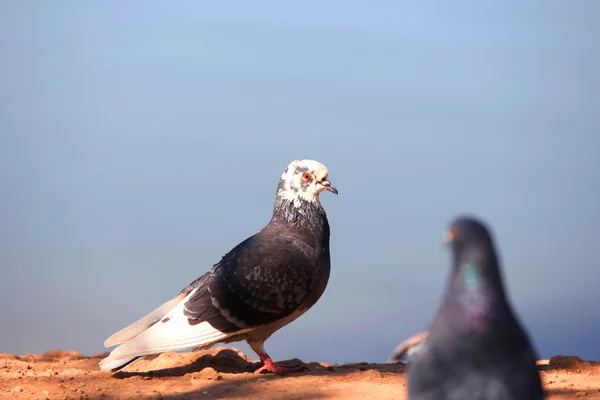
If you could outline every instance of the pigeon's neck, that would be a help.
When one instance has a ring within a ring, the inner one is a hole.
[[[325,211],[319,202],[311,202],[301,199],[291,200],[278,196],[275,202],[271,223],[278,224],[293,224],[294,229],[306,231],[319,240],[322,244],[329,241],[329,227]]]
[[[450,308],[450,314],[455,321],[465,329],[469,331],[485,331],[489,329],[496,323],[496,319],[500,316],[506,303],[503,287],[497,267],[487,263],[496,263],[495,259],[486,260],[478,263],[468,259],[466,260],[458,260],[450,284],[447,301]]]

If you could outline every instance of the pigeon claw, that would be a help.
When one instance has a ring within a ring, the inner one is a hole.
[[[293,373],[297,373],[305,371],[310,371],[308,367],[297,365],[277,365],[269,358],[265,358],[263,361],[263,366],[254,371],[255,374],[260,374],[265,371],[266,371],[282,376],[286,374]]]
[[[281,376],[291,373],[297,373],[306,371],[310,371],[308,367],[295,365],[291,366],[285,366],[283,365],[279,366],[274,364],[270,366],[264,365],[258,369],[253,373],[260,374],[264,371],[268,371]]]

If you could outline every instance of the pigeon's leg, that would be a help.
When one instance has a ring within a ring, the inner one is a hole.
[[[253,372],[259,374],[264,371],[268,371],[278,375],[284,375],[289,373],[293,373],[302,372],[309,369],[304,366],[297,366],[299,365],[290,366],[276,365],[268,354],[264,350],[263,343],[249,342],[252,349],[256,352],[260,359],[263,364],[264,365]]]
[[[255,371],[256,374],[260,374],[264,371],[268,371],[274,373],[278,375],[285,375],[283,374],[302,372],[309,369],[307,367],[301,366],[290,366],[276,365],[272,360],[269,355],[265,352],[257,353],[259,357],[263,363],[263,366],[259,368]]]

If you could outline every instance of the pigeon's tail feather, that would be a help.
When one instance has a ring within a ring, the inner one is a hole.
[[[121,359],[114,359],[110,355],[99,362],[99,365],[102,370],[114,370],[123,368],[128,365],[143,357],[133,357]]]
[[[123,364],[136,357],[157,354],[164,352],[177,351],[192,348],[202,348],[209,347],[231,336],[246,332],[252,329],[245,329],[232,332],[223,332],[215,328],[206,321],[192,325],[183,313],[184,305],[187,300],[194,292],[194,290],[182,300],[161,320],[148,328],[137,336],[114,349],[100,364],[102,369],[114,369],[113,365]]]
[[[104,343],[104,347],[111,347],[125,342],[137,336],[149,328],[157,322],[173,309],[178,304],[185,298],[185,294],[181,293],[173,299],[165,303],[150,313],[133,323],[117,332],[108,338]]]
[[[389,363],[393,363],[411,357],[411,355],[419,349],[428,337],[429,333],[428,331],[425,331],[414,335],[397,346],[393,351],[388,360]]]

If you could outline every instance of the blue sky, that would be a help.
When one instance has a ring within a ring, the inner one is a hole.
[[[426,327],[435,312],[449,271],[449,254],[441,245],[441,235],[451,218],[466,211],[482,218],[494,228],[510,296],[543,357],[567,353],[600,360],[600,346],[597,342],[600,266],[598,239],[600,192],[600,54],[597,50],[599,2],[513,1],[498,2],[418,3],[385,1],[277,2],[74,2],[13,1],[0,4],[0,222],[0,317],[0,352],[42,352],[53,348],[74,349],[87,354],[102,351],[104,338],[162,304],[219,260],[224,253],[269,222],[277,180],[289,162],[299,158],[317,159],[327,165],[340,196],[321,195],[332,226],[332,274],[327,291],[314,308],[267,341],[266,349],[276,359],[293,358],[330,362],[384,361],[397,343]]]

